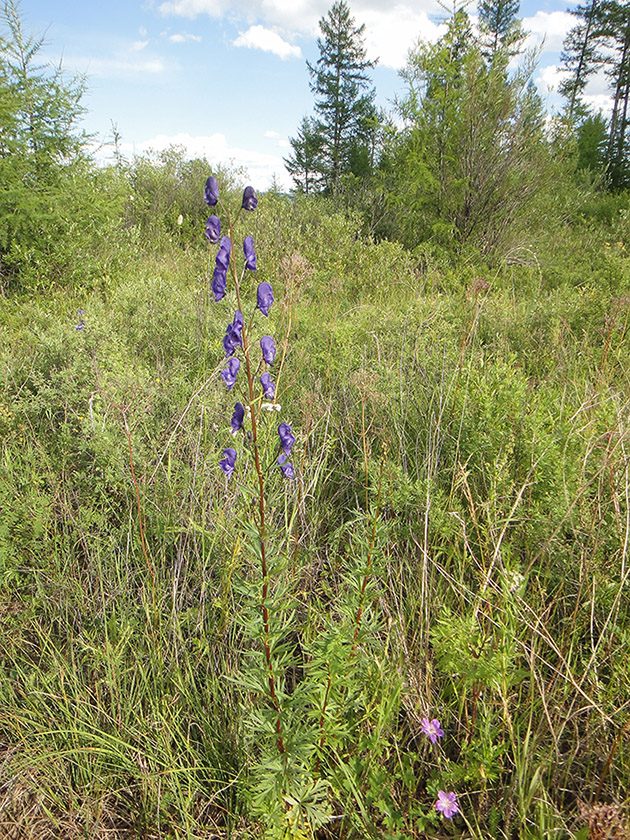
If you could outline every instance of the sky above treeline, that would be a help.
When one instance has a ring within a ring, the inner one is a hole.
[[[289,138],[295,135],[303,115],[312,113],[313,104],[306,61],[317,61],[318,20],[327,13],[334,0],[107,0],[23,0],[20,6],[25,31],[46,36],[41,56],[56,64],[61,59],[68,74],[86,74],[87,86],[83,125],[94,137],[101,158],[111,154],[112,125],[117,127],[126,157],[164,149],[174,143],[185,147],[191,156],[246,167],[251,183],[265,190],[274,178],[282,188],[292,185],[282,160],[290,153]],[[379,105],[391,112],[395,96],[405,93],[400,73],[410,48],[420,41],[434,41],[443,33],[445,13],[436,0],[348,0],[357,25],[364,24],[368,57],[379,61],[372,75]],[[562,106],[557,92],[559,56],[566,33],[576,23],[565,0],[522,0],[520,16],[529,35],[525,46],[539,51],[534,79],[550,114]],[[592,105],[605,108],[607,101],[605,78],[595,79],[588,92]],[[475,19],[475,4],[467,10]]]

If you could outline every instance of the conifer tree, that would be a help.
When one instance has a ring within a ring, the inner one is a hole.
[[[285,165],[299,191],[307,195],[321,190],[323,185],[322,166],[322,137],[318,129],[317,124],[313,118],[303,117],[297,136],[289,139],[294,153],[288,158],[284,158]]]
[[[570,12],[580,20],[570,31],[565,40],[561,57],[561,66],[570,73],[560,86],[560,92],[569,99],[568,117],[572,120],[579,105],[579,101],[586,85],[589,77],[599,66],[601,59],[598,52],[597,38],[599,31],[597,25],[598,10],[600,5],[600,0],[588,0],[587,4],[579,5]]]
[[[569,98],[568,112],[571,119],[577,115],[588,118],[588,110],[580,103],[590,75],[602,67],[610,81],[612,109],[604,155],[604,164],[611,186],[620,189],[630,184],[630,140],[629,136],[630,120],[630,16],[627,3],[620,0],[590,0],[586,5],[578,6],[574,12],[580,21],[567,37],[562,58],[563,64],[571,73],[560,90]]]
[[[302,123],[300,133],[291,142],[294,154],[285,162],[298,185],[306,183],[305,159],[316,160],[317,171],[326,190],[333,193],[337,192],[342,174],[352,171],[354,161],[365,161],[365,156],[358,152],[359,147],[369,148],[377,120],[374,104],[375,90],[371,88],[368,72],[377,63],[367,59],[364,43],[364,24],[357,27],[345,0],[337,0],[319,24],[322,35],[317,41],[320,56],[315,64],[307,63],[311,79],[311,90],[315,97],[315,119]],[[314,159],[310,153],[318,151]]]
[[[497,52],[501,49],[508,49],[510,56],[518,53],[518,44],[522,41],[523,35],[518,17],[520,6],[519,0],[480,0],[478,8],[481,33],[482,53],[487,60],[491,62]]]

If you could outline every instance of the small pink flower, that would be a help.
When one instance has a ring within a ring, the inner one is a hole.
[[[428,736],[432,743],[436,743],[438,738],[444,737],[444,732],[441,727],[439,720],[435,719],[430,721],[426,718],[422,718],[422,732]]]
[[[456,800],[456,794],[452,792],[447,793],[439,789],[438,795],[438,799],[435,804],[435,808],[442,813],[445,818],[450,819],[456,814],[460,812]]]

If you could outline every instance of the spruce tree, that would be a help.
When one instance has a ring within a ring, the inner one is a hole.
[[[316,150],[317,172],[326,190],[333,193],[337,193],[342,175],[352,171],[356,161],[362,169],[369,154],[361,154],[361,149],[369,150],[377,122],[374,104],[375,91],[371,87],[368,72],[377,63],[367,59],[364,43],[364,24],[357,27],[345,0],[337,0],[326,15],[319,22],[321,37],[317,40],[320,56],[315,64],[307,64],[311,79],[311,90],[315,97],[315,117],[312,121],[302,122],[301,131],[291,142],[293,154],[285,163],[299,185],[306,183],[305,156]]]
[[[294,153],[288,158],[284,158],[285,165],[292,178],[297,189],[307,195],[321,190],[323,185],[322,166],[322,137],[313,118],[303,117],[297,136],[289,139]]]
[[[492,61],[496,53],[502,49],[507,49],[510,55],[518,54],[518,45],[522,39],[523,35],[518,17],[520,5],[519,0],[481,0],[478,7],[479,17],[479,24],[481,32],[482,53],[488,61]]]

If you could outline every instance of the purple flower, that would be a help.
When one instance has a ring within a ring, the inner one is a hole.
[[[236,380],[236,377],[240,367],[240,361],[233,357],[229,359],[227,367],[221,372],[221,374],[227,386],[227,390],[230,391],[234,385]]]
[[[207,205],[211,207],[215,206],[217,204],[219,196],[218,184],[216,178],[211,176],[207,179],[204,194],[204,199]]]
[[[233,322],[227,325],[225,335],[223,339],[223,346],[227,357],[232,356],[238,346],[242,346],[242,339],[243,317],[241,312],[237,309]]]
[[[273,291],[270,283],[264,282],[259,285],[257,291],[257,308],[261,311],[263,315],[268,316],[269,310],[274,300]]]
[[[260,344],[264,361],[269,365],[273,365],[277,351],[273,338],[270,336],[263,336],[260,340]]]
[[[252,236],[247,236],[243,243],[243,249],[246,262],[245,263],[245,268],[251,271],[255,271],[257,268],[257,260]]]
[[[293,466],[289,461],[281,466],[281,470],[285,478],[290,479],[295,479],[295,471]]]
[[[277,457],[277,462],[280,467],[283,474],[285,478],[291,479],[295,479],[295,471],[293,466],[288,460],[288,454],[282,453]]]
[[[446,793],[439,789],[438,795],[438,799],[435,804],[435,808],[442,813],[445,818],[450,819],[456,814],[460,812],[456,800],[456,794],[453,792]]]
[[[214,215],[208,218],[205,229],[205,235],[210,243],[215,244],[219,242],[221,227],[220,219]]]
[[[229,267],[231,248],[231,239],[225,236],[221,238],[219,251],[217,252],[216,259],[216,265],[222,267],[226,272]]]
[[[287,457],[290,453],[291,449],[296,440],[289,425],[286,423],[281,423],[278,427],[278,432],[283,452]]]
[[[232,448],[226,448],[222,454],[223,458],[219,463],[220,468],[223,470],[229,480],[234,470],[237,454],[236,450]]]
[[[236,435],[243,425],[244,416],[245,412],[244,406],[239,402],[237,402],[234,407],[234,411],[230,421],[231,429],[232,434]]]
[[[255,211],[258,202],[255,193],[254,188],[248,185],[244,190],[243,194],[242,203],[242,208],[248,211]]]
[[[77,315],[80,319],[79,323],[75,326],[75,331],[81,331],[83,330],[85,326],[85,322],[83,316],[85,311],[81,310],[77,310]]]
[[[217,265],[213,273],[213,280],[211,286],[216,302],[220,301],[225,296],[227,287],[227,273],[225,269],[218,265]]]
[[[444,732],[441,727],[440,720],[434,719],[430,721],[426,718],[422,718],[422,732],[428,736],[432,743],[436,743],[437,739],[444,736]]]
[[[265,398],[270,399],[275,399],[275,385],[271,379],[270,373],[266,372],[261,375],[260,380]]]

